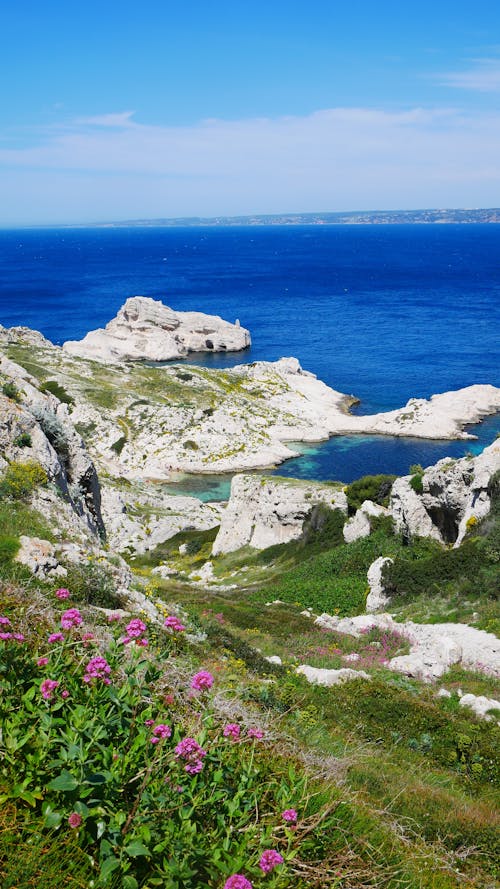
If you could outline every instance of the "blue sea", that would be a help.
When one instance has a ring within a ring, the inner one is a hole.
[[[106,325],[129,295],[156,297],[177,310],[199,310],[239,321],[252,332],[253,345],[247,352],[223,355],[193,356],[188,360],[214,367],[228,367],[245,361],[272,360],[291,355],[335,389],[358,396],[362,413],[397,408],[413,396],[421,397],[477,383],[500,384],[499,341],[500,319],[500,225],[435,225],[277,226],[259,227],[131,227],[0,230],[0,323],[5,326],[24,325],[39,330],[55,343],[81,338],[88,330]],[[412,462],[427,465],[444,456],[480,451],[500,430],[499,416],[490,418],[471,431],[480,436],[476,442],[430,442],[374,436],[340,437],[315,447],[296,446],[301,455],[276,469],[280,475],[349,481],[366,473],[384,472],[405,473]],[[184,479],[179,486],[210,496],[226,496],[227,478]]]

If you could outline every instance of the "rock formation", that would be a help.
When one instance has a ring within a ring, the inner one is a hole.
[[[116,316],[104,328],[91,331],[80,341],[66,341],[62,348],[70,354],[107,363],[134,360],[164,361],[184,357],[190,352],[216,351],[240,351],[251,344],[249,331],[239,325],[230,323],[217,316],[213,316],[198,312],[176,312],[159,301],[140,296],[128,298]]]
[[[221,518],[221,525],[212,550],[213,555],[235,551],[247,545],[257,549],[263,549],[276,544],[285,543],[301,537],[305,520],[314,505],[322,503],[333,509],[339,509],[347,513],[347,497],[341,489],[326,485],[250,475],[236,475],[232,481],[230,498]]]
[[[396,528],[408,537],[414,535],[433,538],[441,543],[459,545],[468,529],[488,514],[490,507],[489,484],[494,474],[500,470],[500,440],[497,439],[477,457],[467,457],[456,460],[444,459],[424,471],[421,477],[421,494],[413,489],[410,476],[399,478],[394,482],[391,494],[390,509],[395,521]]]

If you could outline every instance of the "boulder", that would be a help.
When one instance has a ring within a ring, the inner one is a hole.
[[[500,711],[500,701],[481,695],[477,696],[473,694],[465,694],[460,699],[460,706],[472,709],[479,717],[489,719],[498,719],[498,714],[491,714],[487,711],[493,710]]]
[[[330,669],[316,668],[305,664],[300,666],[295,670],[298,675],[304,675],[309,683],[328,687],[350,681],[359,679],[370,680],[370,675],[361,670],[355,670],[350,668]]]
[[[54,545],[48,541],[35,537],[29,537],[21,534],[20,539],[20,547],[14,560],[25,566],[38,578],[42,580],[53,578],[65,577],[67,573],[66,569],[59,563],[56,557]]]
[[[212,549],[213,555],[235,551],[247,545],[257,549],[261,549],[298,539],[302,536],[304,523],[314,506],[320,504],[347,512],[347,500],[344,492],[331,486],[250,475],[236,475],[232,480],[230,498],[221,518],[221,525]]]
[[[366,611],[370,613],[379,610],[387,605],[389,598],[385,593],[382,577],[384,566],[389,563],[393,563],[393,559],[386,557],[378,557],[370,566],[367,573],[367,578],[369,587],[369,591],[366,602]]]
[[[343,533],[344,539],[346,543],[350,543],[362,537],[368,536],[371,532],[371,528],[370,517],[375,517],[385,515],[389,515],[389,510],[384,507],[377,504],[370,500],[365,500],[352,518],[347,521],[344,526]]]
[[[237,324],[232,324],[219,317],[197,312],[176,312],[159,301],[141,296],[128,298],[115,317],[104,328],[91,331],[80,341],[68,341],[63,344],[63,350],[69,354],[104,362],[117,362],[131,360],[165,361],[183,357],[190,352],[213,351],[237,351],[247,348],[251,342],[249,331]]]

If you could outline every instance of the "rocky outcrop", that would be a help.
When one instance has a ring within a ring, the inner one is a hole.
[[[70,417],[67,404],[61,403],[55,395],[47,395],[40,391],[35,380],[22,367],[0,356],[0,373],[7,379],[14,397],[0,396],[0,455],[9,462],[14,461],[22,462],[34,461],[40,464],[47,474],[48,479],[58,487],[63,497],[69,501],[75,513],[84,519],[92,533],[104,536],[104,529],[100,505],[100,488],[95,466],[80,435],[76,432]]]
[[[16,555],[15,560],[22,565],[27,567],[36,577],[42,580],[52,579],[65,577],[67,573],[66,569],[61,565],[56,557],[54,545],[48,541],[35,537],[29,537],[21,534],[20,539],[20,547]]]
[[[496,440],[478,456],[453,460],[446,458],[425,470],[421,477],[421,494],[412,488],[412,477],[406,476],[398,479],[394,482],[391,494],[390,509],[395,521],[396,528],[406,537],[417,536],[430,537],[441,543],[459,545],[469,529],[486,516],[490,509],[489,485],[494,474],[500,470],[500,440]]]
[[[213,555],[235,551],[247,545],[257,549],[261,549],[299,539],[303,532],[304,521],[315,505],[320,504],[347,512],[347,501],[345,493],[340,489],[333,486],[248,475],[237,475],[232,480],[230,498],[221,518],[221,525],[212,550]]]
[[[80,341],[66,341],[62,348],[70,354],[107,363],[134,360],[164,361],[184,357],[191,352],[214,351],[239,351],[249,346],[251,342],[249,331],[239,325],[230,323],[217,316],[213,316],[198,312],[176,312],[161,302],[147,297],[137,296],[127,299],[115,318],[108,323],[105,328],[91,331]]]
[[[379,610],[387,605],[389,598],[385,593],[383,582],[383,570],[385,565],[393,562],[393,559],[386,557],[378,557],[370,566],[367,573],[367,579],[369,587],[369,591],[366,602],[366,611],[369,613]]]
[[[481,718],[492,719],[498,719],[498,715],[500,712],[500,701],[482,695],[466,694],[461,696],[460,701],[460,706],[472,709],[475,714]],[[497,711],[497,714],[491,714],[490,711]]]
[[[305,676],[308,682],[312,684],[329,687],[349,681],[362,679],[367,680],[371,679],[370,675],[362,670],[356,670],[349,668],[332,669],[316,668],[305,664],[299,666],[296,670],[296,674]]]
[[[368,536],[371,532],[371,527],[370,518],[388,515],[390,514],[388,509],[375,503],[370,500],[365,500],[352,518],[347,521],[344,526],[343,533],[344,539],[346,543],[350,543],[362,537]]]
[[[389,663],[389,668],[397,672],[429,682],[439,678],[454,664],[484,672],[492,676],[500,677],[500,639],[492,634],[463,624],[418,624],[411,622],[397,623],[388,613],[375,615],[362,615],[350,618],[339,618],[325,613],[314,620],[317,626],[358,637],[375,627],[403,634],[410,643],[410,654],[392,658]]]
[[[197,529],[207,530],[218,525],[223,507],[220,503],[207,504],[193,497],[167,494],[154,486],[143,485],[130,490],[119,490],[104,483],[102,490],[102,512],[109,544],[116,550],[143,553],[156,547],[181,531]]]

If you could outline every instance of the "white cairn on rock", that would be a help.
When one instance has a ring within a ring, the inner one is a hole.
[[[247,544],[258,550],[300,538],[305,520],[313,507],[321,503],[332,509],[339,509],[347,513],[347,500],[344,492],[331,486],[293,482],[243,474],[233,477],[230,498],[221,518],[221,525],[212,549],[212,555],[236,551]]]
[[[250,332],[238,324],[232,324],[219,317],[197,312],[177,312],[160,302],[147,297],[136,296],[128,298],[115,317],[104,328],[91,331],[80,341],[68,341],[63,344],[63,350],[70,354],[108,363],[129,360],[139,360],[164,361],[183,357],[190,352],[207,351],[240,351],[251,344]]]

